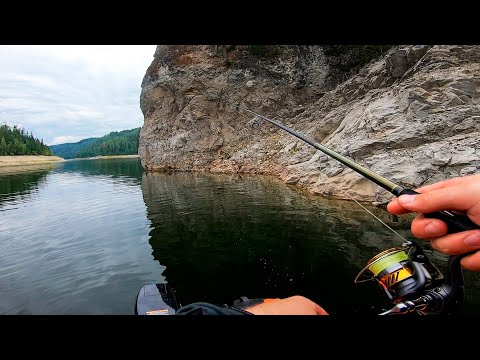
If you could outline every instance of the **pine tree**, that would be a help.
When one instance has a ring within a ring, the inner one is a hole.
[[[17,125],[10,127],[6,124],[0,125],[0,155],[44,155],[51,156],[52,154],[48,146],[43,143],[43,140],[36,139],[30,131],[30,135],[22,128],[17,127]]]

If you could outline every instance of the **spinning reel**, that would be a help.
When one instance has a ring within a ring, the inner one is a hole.
[[[396,314],[402,314],[416,312],[422,315],[441,314],[451,315],[459,310],[463,303],[464,297],[464,282],[462,269],[460,263],[461,256],[450,256],[447,264],[446,277],[442,274],[438,268],[427,258],[420,246],[413,243],[405,243],[400,247],[390,248],[378,254],[368,261],[367,265],[359,272],[355,279],[355,283],[371,280],[376,280],[386,293],[390,301],[394,303],[394,307],[379,315]],[[361,280],[368,271],[373,277]]]

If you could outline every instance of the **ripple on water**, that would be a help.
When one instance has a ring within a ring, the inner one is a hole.
[[[371,286],[353,284],[354,277],[372,256],[388,247],[399,244],[399,240],[367,213],[350,202],[329,200],[308,196],[268,177],[185,173],[165,174],[143,174],[139,161],[69,161],[52,170],[4,174],[0,178],[0,314],[133,314],[136,293],[143,285],[167,280],[176,290],[181,303],[200,301],[230,303],[241,296],[256,297],[280,297],[300,294],[309,297],[323,306],[331,313],[371,313],[387,304],[386,300]],[[474,313],[480,298],[479,278],[467,276],[469,311]],[[388,216],[381,209],[369,209],[407,237],[409,221],[389,222]]]

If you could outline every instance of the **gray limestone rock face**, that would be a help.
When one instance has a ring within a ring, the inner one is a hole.
[[[145,119],[140,134],[139,156],[146,171],[171,170],[271,174],[314,193],[329,197],[349,199],[354,193],[356,200],[384,203],[393,197],[390,193],[291,135],[240,109],[245,108],[277,120],[399,185],[414,188],[451,177],[477,173],[480,168],[480,46],[395,46],[377,59],[367,64],[352,76],[346,78],[331,64],[337,64],[322,46],[268,46],[261,47],[225,45],[187,46],[158,46],[143,81],[140,104]]]

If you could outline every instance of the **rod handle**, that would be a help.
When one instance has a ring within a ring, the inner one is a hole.
[[[443,221],[447,224],[448,228],[448,233],[455,233],[468,230],[480,229],[480,226],[471,221],[466,214],[458,211],[450,210],[442,210],[437,212],[422,214],[428,218],[435,218]],[[420,193],[410,189],[403,189],[397,196],[406,195],[415,195]]]

